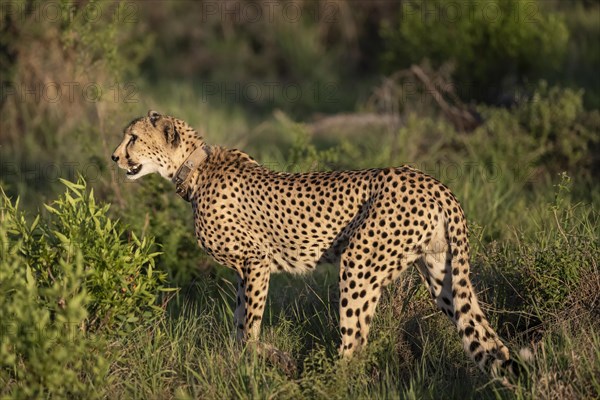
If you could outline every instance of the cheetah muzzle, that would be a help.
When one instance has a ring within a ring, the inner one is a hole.
[[[341,355],[347,357],[366,345],[371,322],[383,288],[392,282],[410,266],[415,265],[423,277],[436,304],[454,323],[468,355],[485,371],[496,372],[512,368],[508,350],[485,318],[474,293],[469,277],[469,249],[466,220],[459,202],[446,186],[429,176],[409,166],[368,170],[297,173],[274,172],[262,166],[244,152],[207,145],[201,135],[182,120],[150,111],[147,116],[136,119],[125,128],[123,140],[111,157],[133,179],[156,172],[167,179],[176,181],[178,192],[191,203],[194,215],[195,231],[200,246],[219,263],[235,271],[238,278],[237,301],[234,318],[237,339],[243,343],[258,340],[271,272],[305,273],[322,263],[339,264]],[[181,168],[192,159],[190,171],[182,179]]]

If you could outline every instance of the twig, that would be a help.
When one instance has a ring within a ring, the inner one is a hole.
[[[471,129],[479,124],[478,123],[471,113],[461,108],[454,107],[447,102],[421,67],[417,65],[412,65],[410,69],[413,74],[423,83],[431,95],[447,117],[454,124],[457,129],[462,130]]]

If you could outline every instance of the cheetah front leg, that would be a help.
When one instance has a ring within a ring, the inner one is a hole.
[[[362,263],[357,263],[353,257],[353,250],[349,250],[342,256],[340,274],[340,302],[339,306],[340,318],[341,343],[339,350],[340,355],[345,358],[351,357],[353,353],[366,345],[373,316],[381,294],[381,277],[373,273]]]
[[[240,343],[244,343],[244,327],[245,305],[245,286],[243,276],[237,275],[237,285],[236,306],[234,314],[234,332],[236,340]]]
[[[270,274],[268,263],[263,259],[252,259],[246,260],[242,269],[242,276],[238,276],[238,286],[236,304],[236,309],[234,315],[234,323],[236,331],[236,338],[239,342],[244,343],[248,341],[255,341],[259,338],[262,319],[267,297]]]
[[[265,357],[272,363],[279,366],[288,376],[293,375],[297,369],[293,359],[287,354],[270,345],[259,341],[261,323],[266,303],[270,273],[269,259],[249,259],[244,264],[242,271],[242,277],[238,276],[238,285],[234,323],[238,342],[250,345],[261,355]]]

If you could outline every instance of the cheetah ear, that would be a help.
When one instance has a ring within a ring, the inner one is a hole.
[[[152,110],[149,110],[148,112],[148,116],[150,119],[151,124],[156,127],[156,123],[158,119],[159,119],[161,115],[157,112]]]
[[[179,133],[176,129],[174,124],[171,118],[165,118],[160,114],[155,111],[151,110],[148,112],[148,116],[152,125],[163,132],[165,136],[166,143],[173,145],[175,148],[179,143],[180,137]]]
[[[166,141],[174,147],[178,146],[180,141],[180,135],[176,128],[174,123],[170,119],[163,118],[161,119],[164,123],[162,127],[165,137]]]

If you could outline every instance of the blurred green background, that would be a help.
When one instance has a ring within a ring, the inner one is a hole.
[[[586,325],[598,315],[596,294],[600,286],[598,267],[598,213],[600,198],[600,2],[595,0],[512,0],[352,1],[330,0],[290,1],[2,1],[0,9],[0,185],[7,196],[3,208],[18,197],[26,220],[55,217],[45,206],[66,190],[59,180],[84,178],[95,199],[112,205],[102,213],[125,226],[109,237],[135,243],[131,236],[155,238],[155,255],[144,242],[139,266],[154,265],[164,276],[164,285],[182,288],[171,301],[179,322],[189,317],[181,309],[190,301],[203,307],[230,290],[231,274],[215,265],[196,245],[189,205],[175,195],[172,184],[154,176],[130,183],[109,159],[128,122],[152,109],[179,117],[205,133],[208,143],[243,149],[268,167],[283,171],[350,169],[412,164],[448,184],[461,200],[470,223],[475,279],[491,289],[482,296],[507,312],[500,315],[501,333],[514,343],[550,340],[546,330],[573,308],[573,295],[586,281],[589,298],[580,304]],[[273,325],[307,319],[300,309],[320,306],[332,287],[314,281],[311,287],[317,298],[298,300],[308,288],[292,278],[277,277],[267,312],[272,314]],[[174,396],[182,381],[166,379],[146,385],[138,383],[109,385],[105,395]],[[388,393],[426,394],[436,385],[462,395],[443,375],[432,378],[424,357],[409,383]],[[39,269],[41,259],[59,269],[56,254],[46,259],[39,254],[51,233],[35,234],[16,223],[11,237],[37,237],[41,242],[23,251],[25,263]],[[193,381],[182,393],[211,396],[198,383],[210,382],[234,396],[242,387],[189,374],[181,364],[179,374]],[[574,375],[584,381],[598,372],[598,335],[591,368],[561,375],[560,362],[544,364],[550,376],[556,367],[565,386]],[[335,340],[335,320],[311,321],[313,335]],[[335,345],[312,338],[286,344],[305,357],[315,340],[331,352]],[[518,396],[551,395],[554,386],[543,380],[522,390]],[[323,366],[320,375],[302,376],[310,383],[285,393],[313,397],[307,389],[332,371]],[[97,297],[88,320],[99,320],[95,309],[109,310],[113,300],[103,302],[110,286],[96,292]],[[356,389],[354,395],[371,395],[372,386],[385,387],[385,372]],[[90,239],[84,228],[70,242],[89,248]],[[337,393],[344,385],[326,380],[324,393]],[[413,390],[419,379],[435,382],[423,392]],[[592,397],[597,384],[572,393]],[[149,300],[167,302],[155,289]],[[567,333],[568,341],[580,337],[577,330]],[[424,346],[405,357],[416,360]],[[10,374],[6,382],[16,385],[19,380]],[[118,375],[113,361],[108,374]],[[297,308],[285,308],[285,298]],[[566,344],[556,352],[571,350]]]
[[[108,161],[126,123],[151,109],[180,117],[204,132],[209,143],[241,148],[276,170],[295,170],[375,167],[411,163],[439,178],[457,190],[472,219],[489,221],[489,237],[498,238],[503,228],[492,221],[508,221],[496,212],[499,201],[514,202],[557,180],[557,174],[565,170],[576,180],[576,193],[589,202],[598,198],[595,174],[599,166],[600,89],[599,6],[596,1],[439,1],[297,1],[293,2],[215,1],[136,2],[38,1],[3,1],[0,37],[1,97],[0,178],[8,195],[20,195],[22,204],[33,210],[63,189],[57,180],[83,174],[94,187],[99,198],[113,203],[112,211],[132,225],[157,236],[175,260],[189,265],[167,267],[185,270],[203,262],[189,233],[172,233],[173,218],[183,227],[191,226],[188,218],[179,218],[179,211],[187,206],[170,195],[170,184],[151,178],[131,184]]]

